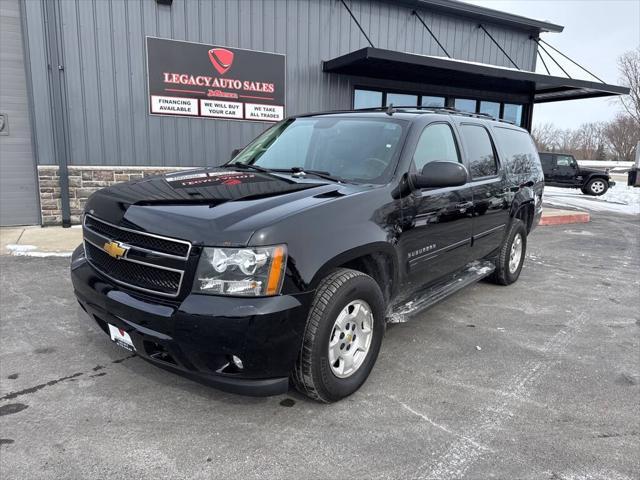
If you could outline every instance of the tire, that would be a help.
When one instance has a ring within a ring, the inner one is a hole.
[[[491,282],[501,285],[509,285],[517,281],[521,272],[526,252],[527,236],[527,232],[523,222],[520,219],[514,218],[511,223],[509,230],[499,250],[495,263],[496,268],[493,274],[489,278]],[[516,250],[519,248],[513,244],[518,241],[518,236],[520,240],[520,252],[519,257],[516,261],[512,263],[512,248]]]
[[[609,185],[607,180],[600,178],[594,178],[587,183],[583,191],[589,195],[596,196],[600,196],[604,194],[609,189]]]
[[[318,287],[308,316],[303,338],[303,344],[291,376],[294,386],[303,394],[314,400],[327,403],[335,402],[355,392],[365,382],[377,359],[385,329],[385,304],[383,294],[375,280],[362,272],[342,268],[331,273],[321,281]],[[336,352],[344,356],[337,359],[332,366],[330,356],[335,356]],[[358,347],[364,348],[363,343],[368,341],[369,345],[364,354]],[[350,353],[352,360],[348,361],[347,347],[355,347]],[[354,328],[353,318],[361,324]],[[342,325],[342,329],[336,326],[339,321]],[[351,370],[345,367],[351,363]],[[366,328],[369,324],[369,337]],[[341,367],[343,377],[339,376]],[[334,348],[330,354],[330,345]],[[370,319],[367,312],[371,313]]]

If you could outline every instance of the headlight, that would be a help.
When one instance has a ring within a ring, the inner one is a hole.
[[[286,245],[278,245],[269,247],[239,248],[204,248],[198,266],[193,288],[193,292],[217,295],[244,296],[271,296],[279,294],[283,279],[287,256]]]

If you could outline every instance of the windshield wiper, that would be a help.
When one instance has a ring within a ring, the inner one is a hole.
[[[221,166],[224,168],[233,167],[243,169],[250,169],[261,172],[266,173],[278,172],[287,173],[307,175],[311,175],[331,181],[342,183],[350,183],[342,178],[332,175],[328,172],[324,171],[304,169],[300,167],[294,167],[287,169],[270,169],[253,164],[247,164],[239,162],[231,162]]]
[[[307,175],[307,174],[311,175],[331,181],[342,183],[348,183],[345,179],[332,175],[328,172],[324,171],[304,169],[300,167],[294,167],[289,169],[274,169],[274,171],[289,172],[289,173]]]
[[[250,169],[255,170],[261,172],[265,172],[267,173],[272,171],[273,170],[269,169],[252,164],[247,164],[239,162],[232,162],[234,163],[229,163],[221,166],[224,168],[231,167],[233,167],[243,169]]]

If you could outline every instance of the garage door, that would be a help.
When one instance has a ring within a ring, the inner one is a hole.
[[[31,141],[31,131],[29,120],[28,102],[20,17],[19,0],[1,0],[0,5],[0,226],[39,224],[40,220],[37,196],[37,184],[34,154]]]

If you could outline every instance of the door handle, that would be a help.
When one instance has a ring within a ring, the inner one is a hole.
[[[456,208],[461,210],[465,209],[470,208],[473,206],[473,202],[469,201],[465,202],[461,202],[456,204]]]

